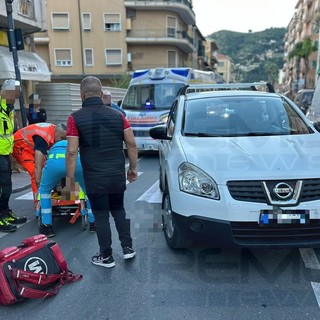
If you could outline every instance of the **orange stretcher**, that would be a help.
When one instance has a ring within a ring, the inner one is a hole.
[[[51,194],[52,214],[53,217],[66,216],[71,216],[69,223],[74,224],[81,215],[81,226],[82,230],[86,230],[88,223],[88,218],[87,214],[82,214],[82,212],[86,212],[85,207],[86,209],[84,195],[83,193],[83,199],[80,200],[81,196],[70,200],[71,199],[66,200],[62,199],[61,194],[62,186],[62,182],[60,181],[52,192]],[[80,194],[81,195],[81,191]]]

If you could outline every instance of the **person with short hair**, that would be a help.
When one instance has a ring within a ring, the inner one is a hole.
[[[111,92],[104,89],[102,97],[103,102],[106,106],[110,106],[116,110],[117,110],[123,114],[125,116],[126,116],[126,112],[121,108],[117,104],[113,103],[112,98]]]
[[[137,178],[137,148],[132,130],[128,121],[123,114],[109,107],[105,106],[102,100],[102,86],[99,78],[88,76],[81,81],[80,92],[83,103],[81,109],[72,113],[68,118],[67,129],[67,138],[68,144],[66,157],[67,171],[67,178],[71,181],[74,177],[78,148],[80,148],[80,156],[87,193],[95,220],[96,231],[100,252],[92,257],[91,262],[96,265],[108,268],[115,266],[112,249],[112,241],[109,217],[109,211],[113,216],[123,252],[123,259],[133,259],[137,253],[133,250],[130,228],[130,220],[126,218],[126,212],[124,206],[124,194],[126,187],[126,180],[133,183]],[[126,143],[129,162],[129,167],[126,174],[125,167],[125,157],[122,143]]]
[[[27,115],[28,123],[31,124],[42,122],[46,122],[47,118],[46,110],[42,108],[41,109],[40,103],[41,105],[41,100],[38,94],[31,94],[28,99],[29,99],[29,106],[27,110]]]
[[[12,155],[17,161],[29,174],[31,178],[31,184],[35,206],[37,206],[38,202],[37,196],[42,174],[42,169],[45,163],[45,158],[48,151],[52,146],[56,142],[66,138],[66,125],[63,123],[56,124],[46,123],[36,123],[20,129],[14,133],[14,146]]]
[[[14,132],[14,106],[15,100],[19,98],[21,88],[19,80],[9,79],[2,84],[0,94],[0,232],[13,232],[17,230],[16,224],[21,224],[27,221],[26,217],[17,217],[9,207],[9,201],[12,191],[12,173],[10,155],[12,153],[14,138],[13,136]]]

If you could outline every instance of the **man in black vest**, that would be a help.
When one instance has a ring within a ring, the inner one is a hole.
[[[124,259],[132,259],[136,254],[132,247],[132,240],[130,232],[130,221],[126,217],[123,201],[126,187],[126,179],[130,182],[137,180],[137,149],[133,133],[129,123],[123,115],[114,109],[104,105],[102,99],[102,86],[99,79],[91,75],[82,80],[80,88],[81,97],[83,102],[81,109],[71,114],[68,119],[67,130],[67,138],[68,144],[66,157],[67,175],[68,184],[73,185],[77,154],[80,147],[80,156],[87,193],[95,219],[97,237],[100,248],[100,254],[92,257],[93,264],[109,268],[115,266],[112,251],[111,233],[109,219],[109,210],[113,216],[123,251]],[[125,170],[125,156],[123,150],[123,141],[126,145],[129,162],[129,167],[126,174]]]

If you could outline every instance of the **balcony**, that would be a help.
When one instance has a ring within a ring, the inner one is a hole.
[[[47,28],[45,14],[46,10],[46,6],[45,1],[39,0],[15,0],[12,4],[14,24],[15,28],[19,28],[28,33],[34,33]],[[0,26],[7,26],[6,1],[2,0],[4,1],[0,1]]]
[[[135,29],[127,32],[126,40],[127,44],[160,45],[172,45],[177,47],[183,51],[188,54],[193,52],[193,39],[184,31],[178,31],[172,32],[171,28],[166,29],[141,29],[139,30]]]
[[[126,9],[136,10],[161,11],[165,10],[177,13],[181,18],[187,25],[191,25],[195,24],[195,15],[192,9],[191,3],[187,0],[151,0],[147,1],[143,0],[136,0],[132,1],[126,0],[124,2]]]

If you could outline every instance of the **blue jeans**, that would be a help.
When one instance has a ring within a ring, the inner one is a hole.
[[[66,177],[66,169],[65,158],[48,158],[42,172],[42,177],[39,189],[40,196],[41,216],[43,224],[52,224],[52,214],[51,191],[62,178]],[[79,184],[81,188],[84,192],[86,194],[86,190],[84,181],[83,177],[82,168],[78,157],[75,173],[75,179]],[[88,214],[88,222],[94,222],[94,217],[91,208],[90,203],[86,195],[86,203]]]
[[[115,221],[115,225],[118,233],[119,238],[122,248],[128,247],[132,247],[132,239],[130,233],[130,220],[126,218],[126,214],[123,203],[124,197],[124,192],[120,193],[98,193],[90,194],[90,190],[88,194],[95,220],[96,231],[99,245],[100,247],[100,254],[104,257],[109,257],[112,253],[112,239],[109,218],[109,210]]]

